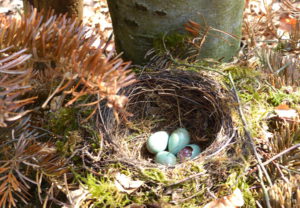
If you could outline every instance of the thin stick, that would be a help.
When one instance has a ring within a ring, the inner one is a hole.
[[[180,203],[184,202],[193,198],[200,194],[204,194],[202,193],[204,192],[200,191],[186,198],[179,200]]]
[[[175,95],[176,99],[178,112],[178,118],[180,125],[180,127],[184,127],[182,125],[181,117],[181,113],[178,99],[177,95],[176,93],[176,97]]]
[[[270,186],[272,186],[272,182],[263,164],[262,163],[261,159],[259,156],[257,151],[252,137],[249,130],[248,129],[248,125],[244,115],[240,104],[240,100],[238,95],[236,89],[234,82],[230,73],[228,77],[230,81],[233,88],[234,94],[237,101],[239,105],[238,106],[238,111],[243,124],[243,126],[245,133],[246,136],[250,142],[252,148],[255,156],[258,162],[259,174],[260,177],[262,177],[262,172],[264,173],[267,180]],[[263,179],[260,180],[263,189],[264,195],[266,202],[268,208],[271,208],[269,196],[264,184]]]
[[[267,165],[274,160],[278,159],[278,158],[292,150],[297,148],[300,147],[300,144],[295,144],[297,145],[294,145],[291,147],[285,150],[284,150],[278,154],[274,156],[268,160],[262,163],[262,165],[265,165],[263,166]]]
[[[65,190],[63,191],[67,193],[66,194],[71,204],[75,203],[74,202],[68,186],[67,177],[67,175],[66,174],[62,175],[64,176]]]
[[[262,187],[264,194],[265,199],[267,207],[270,208],[272,208],[270,202],[270,200],[268,192],[263,181],[262,175],[262,171],[260,166],[258,166],[259,173],[258,173],[261,185],[262,185]]]
[[[231,74],[228,75],[230,76],[228,76],[233,88],[234,92],[234,94],[239,105],[238,106],[238,110],[243,124],[246,137],[249,139],[251,145],[254,152],[254,153],[259,165],[261,166],[262,170],[266,176],[266,177],[268,181],[269,185],[273,185],[272,184],[271,180],[259,156],[254,143],[253,139],[249,130],[247,121],[246,121],[245,117],[241,108],[239,96],[238,96],[235,85],[232,78]]]
[[[48,103],[56,94],[57,93],[58,93],[61,87],[65,81],[65,76],[63,76],[63,78],[61,82],[60,82],[58,86],[54,91],[47,99],[42,106],[43,109],[46,108],[46,107]]]

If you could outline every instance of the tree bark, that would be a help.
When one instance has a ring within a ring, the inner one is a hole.
[[[241,33],[242,16],[244,5],[244,0],[154,0],[108,0],[109,8],[112,20],[115,37],[116,47],[118,52],[124,52],[124,58],[131,60],[136,63],[142,63],[144,61],[144,56],[147,51],[152,48],[153,40],[159,35],[176,31],[181,33],[184,32],[184,24],[191,20],[196,22],[203,26],[206,24],[212,27],[226,33],[210,31],[203,46],[200,51],[199,58],[209,58],[222,59],[228,61],[237,53],[241,40],[232,38],[227,34],[231,34],[240,37]]]
[[[31,11],[31,7],[37,8],[39,11],[43,9],[45,10],[54,9],[55,14],[63,14],[67,13],[69,17],[75,16],[79,18],[80,19],[82,19],[83,15],[83,0],[23,0],[24,8],[25,12],[29,12]]]

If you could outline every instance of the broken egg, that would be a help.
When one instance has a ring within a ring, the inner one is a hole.
[[[190,144],[188,145],[187,145],[177,153],[177,156],[180,162],[183,162],[187,160],[192,159],[199,155],[201,152],[201,150],[199,146],[195,144]]]

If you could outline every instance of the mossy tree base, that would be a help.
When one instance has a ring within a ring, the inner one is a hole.
[[[153,39],[162,34],[176,31],[180,32],[184,32],[184,24],[191,20],[196,22],[203,26],[208,25],[226,33],[210,31],[201,50],[200,57],[230,60],[236,53],[239,47],[239,38],[234,39],[228,35],[229,33],[240,38],[241,32],[242,14],[244,6],[244,0],[188,0],[167,0],[163,1],[159,0],[117,0],[108,0],[109,9],[112,19],[115,37],[116,45],[118,52],[124,51],[124,57],[137,63],[142,63],[146,52],[153,47]]]

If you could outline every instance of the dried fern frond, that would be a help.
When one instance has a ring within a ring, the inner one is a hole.
[[[2,177],[0,179],[0,206],[5,208],[5,205],[16,207],[18,198],[24,203],[28,202],[30,195],[29,190],[30,184],[39,185],[39,181],[36,181],[28,176],[31,171],[34,170],[40,172],[44,176],[60,177],[69,170],[66,166],[66,160],[60,157],[55,148],[49,144],[32,143],[36,139],[32,136],[26,138],[26,134],[21,134],[20,138],[12,138],[17,142],[13,145],[2,146],[0,166],[0,173]]]
[[[2,150],[2,159],[0,162],[0,173],[2,177],[0,179],[0,206],[5,208],[7,204],[9,208],[10,207],[16,207],[17,203],[17,199],[19,199],[25,203],[29,200],[30,195],[28,191],[30,187],[28,182],[32,183],[36,183],[23,174],[21,168],[21,164],[27,160],[31,156],[24,154],[24,152],[29,142],[30,138],[26,138],[23,134],[16,140],[18,141],[15,145],[11,146],[5,146]]]
[[[18,119],[31,111],[25,109],[25,105],[33,102],[34,98],[26,98],[28,92],[33,93],[39,90],[37,86],[53,84],[56,88],[52,93],[50,88],[45,87],[50,95],[44,103],[44,107],[57,93],[63,93],[71,95],[65,103],[69,105],[73,104],[80,98],[87,95],[92,97],[92,103],[82,103],[83,106],[93,106],[97,110],[97,103],[106,98],[109,106],[121,111],[127,100],[125,96],[117,94],[120,89],[134,83],[134,77],[128,69],[130,63],[122,61],[118,56],[114,57],[112,52],[106,56],[103,42],[97,47],[93,46],[94,42],[101,37],[94,31],[86,27],[75,19],[69,19],[64,15],[56,16],[51,13],[37,13],[35,9],[29,16],[24,16],[19,20],[0,15],[0,121],[1,133],[6,130],[6,136],[1,135],[0,152],[1,157],[0,166],[0,207],[17,207],[20,200],[26,203],[30,195],[28,191],[31,184],[39,185],[40,181],[36,182],[27,175],[33,169],[42,175],[50,178],[59,177],[68,171],[66,167],[67,161],[60,157],[55,148],[50,143],[42,144],[36,142],[34,133],[27,128],[21,129],[28,126],[29,116]],[[60,84],[56,85],[59,80]]]
[[[286,123],[285,125],[280,126],[278,130],[272,135],[274,135],[269,145],[272,152],[272,156],[275,156],[280,153],[288,149],[296,144],[299,139],[300,130],[298,126],[298,124],[290,124]],[[296,148],[292,150],[287,152],[275,161],[277,162],[267,167],[270,169],[270,172],[273,172],[275,177],[283,173],[288,173],[288,170],[296,171],[300,171],[300,148]],[[278,172],[279,168],[279,166],[283,168],[280,172]]]
[[[292,3],[291,1],[287,0],[282,0],[283,5],[288,9],[293,12],[296,12],[294,13],[300,12],[300,7],[296,5],[298,4],[299,6],[299,1],[298,3],[296,2]]]
[[[0,127],[7,127],[7,122],[15,121],[27,114],[29,110],[22,111],[21,108],[26,105],[33,102],[35,98],[33,97],[23,99],[19,97],[25,94],[24,93],[30,90],[30,86],[26,84],[31,73],[30,68],[26,68],[25,62],[30,59],[31,55],[24,54],[26,50],[20,50],[19,52],[13,53],[9,55],[4,56],[5,52],[9,50],[9,48],[4,49],[0,51]]]
[[[0,47],[5,47],[12,44],[16,47],[8,49],[11,51],[26,47],[32,56],[31,61],[31,67],[36,63],[42,63],[46,66],[46,70],[52,77],[56,75],[61,77],[61,82],[57,88],[46,101],[43,106],[44,108],[54,95],[62,91],[74,97],[66,104],[69,105],[73,103],[81,97],[88,94],[97,95],[97,101],[91,104],[95,105],[104,98],[108,98],[108,102],[113,106],[117,106],[119,97],[122,101],[122,96],[118,97],[117,93],[119,89],[128,85],[134,81],[133,76],[128,69],[129,63],[125,63],[118,57],[113,57],[112,53],[105,57],[104,44],[102,41],[96,49],[93,44],[97,39],[102,39],[94,31],[84,26],[76,18],[68,19],[65,15],[53,16],[53,13],[43,14],[38,14],[35,9],[30,16],[23,16],[20,21],[13,19],[0,19],[0,24],[3,25],[0,29]],[[48,78],[43,82],[49,82]],[[45,20],[42,16],[46,16]],[[115,99],[111,99],[112,95]]]
[[[271,49],[266,48],[262,48],[257,54],[262,64],[262,68],[264,71],[268,76],[267,78],[271,85],[277,88],[280,88],[284,86],[300,86],[300,61],[297,55],[284,55],[283,53],[275,51]]]
[[[283,208],[281,207],[288,208],[295,208],[299,207],[300,201],[300,186],[299,188],[300,181],[300,177],[298,176],[291,176],[291,178],[288,182],[281,180],[277,181],[270,189],[269,192],[271,207],[274,208]]]
[[[50,143],[40,144],[41,143],[36,143],[28,146],[28,147],[24,153],[26,155],[32,155],[31,159],[30,157],[31,163],[36,165],[35,168],[45,175],[48,176],[54,176],[59,177],[61,176],[69,170],[66,166],[66,160],[61,157],[57,151],[54,145]]]

